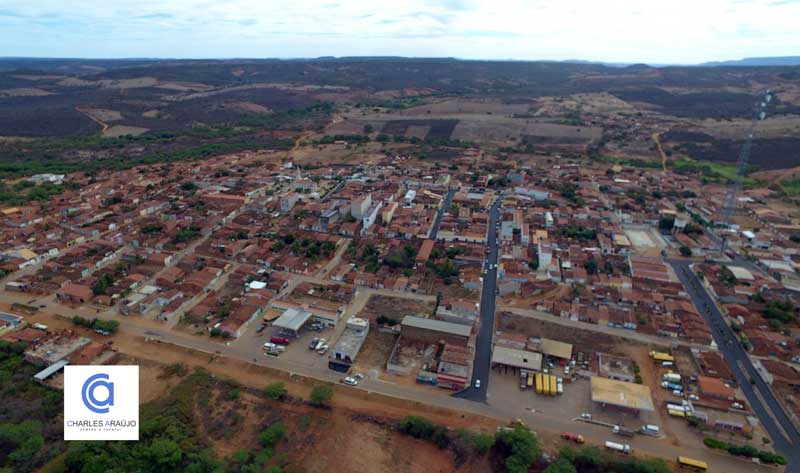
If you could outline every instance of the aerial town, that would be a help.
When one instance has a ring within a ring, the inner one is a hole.
[[[433,125],[411,120],[362,125],[362,112],[350,109],[318,131],[300,133],[289,147],[244,150],[109,169],[75,169],[9,177],[17,193],[42,189],[41,199],[6,199],[0,210],[0,330],[4,359],[21,358],[1,371],[40,396],[62,390],[65,365],[139,364],[143,400],[162,410],[190,380],[202,389],[195,408],[211,450],[242,465],[259,462],[257,454],[236,454],[250,444],[270,451],[265,464],[311,472],[346,464],[341,455],[360,455],[359,438],[390,438],[396,453],[420,448],[420,460],[441,466],[439,471],[507,471],[491,467],[506,455],[502,438],[520,430],[535,433],[539,447],[556,463],[566,448],[598,453],[611,463],[656,458],[665,469],[601,471],[777,471],[792,463],[800,415],[800,273],[800,230],[797,207],[779,188],[735,185],[653,161],[598,156],[586,144],[547,144],[520,152],[460,143],[443,144],[440,156],[423,155],[409,139],[435,132]],[[495,444],[466,453],[454,439],[488,434]],[[409,423],[424,421],[449,431],[432,443]],[[315,452],[302,457],[285,444],[290,441]],[[79,465],[78,452],[70,446],[65,464]],[[361,472],[387,460],[366,457]],[[423,465],[404,463],[401,471],[422,471]],[[328,398],[313,400],[321,385],[328,389]],[[540,458],[532,470],[541,472],[548,463]],[[588,463],[591,454],[572,453]]]

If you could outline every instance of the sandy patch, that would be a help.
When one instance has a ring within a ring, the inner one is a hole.
[[[14,89],[10,89],[0,90],[0,97],[11,97],[34,96],[45,96],[54,95],[53,93],[42,89],[34,88],[16,88]]]
[[[109,138],[113,138],[127,135],[136,136],[146,133],[150,129],[140,127],[120,125],[114,125],[103,132],[103,136]]]

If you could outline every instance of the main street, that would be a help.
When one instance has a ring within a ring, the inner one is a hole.
[[[671,264],[695,306],[703,316],[712,331],[713,337],[746,397],[750,405],[773,440],[776,450],[786,457],[788,463],[786,471],[797,471],[792,468],[800,468],[800,453],[796,450],[800,445],[800,435],[796,427],[791,421],[770,389],[753,366],[749,357],[739,342],[735,334],[725,321],[718,308],[698,277],[690,267],[695,261],[690,260],[670,259],[666,261]]]
[[[444,215],[450,207],[453,199],[456,193],[456,189],[454,188],[448,190],[435,218],[435,220],[430,233],[430,239],[435,241],[437,238],[441,223],[442,219]]]
[[[496,306],[497,279],[497,266],[499,249],[496,226],[499,219],[499,211],[503,198],[501,193],[490,209],[489,220],[489,228],[487,234],[487,247],[489,251],[485,263],[486,267],[483,278],[483,284],[480,307],[480,325],[476,340],[471,386],[455,395],[457,397],[482,402],[486,402],[491,362],[491,356],[494,326],[494,318]]]

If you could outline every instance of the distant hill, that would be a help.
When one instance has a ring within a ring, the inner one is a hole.
[[[707,62],[698,65],[700,66],[714,67],[721,66],[800,66],[800,56],[785,56],[783,57],[768,57],[746,58],[740,60],[736,60],[712,62]]]

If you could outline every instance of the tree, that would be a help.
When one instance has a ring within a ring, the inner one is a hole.
[[[311,403],[318,406],[322,406],[326,405],[332,399],[333,395],[333,389],[331,385],[327,384],[320,384],[313,387],[310,395],[310,399]]]
[[[272,447],[285,437],[288,428],[281,422],[279,421],[272,424],[261,433],[259,440],[263,447]]]
[[[287,391],[283,382],[270,383],[272,384],[267,385],[264,391],[265,396],[270,399],[276,401],[281,400],[287,395]]]
[[[511,429],[498,432],[496,439],[496,444],[501,453],[506,457],[505,462],[506,468],[509,473],[527,473],[529,467],[541,456],[541,450],[536,436],[525,426],[518,424]]]
[[[559,457],[556,461],[550,464],[544,471],[544,473],[576,473],[577,471],[574,465],[564,458]]]
[[[598,269],[598,267],[597,263],[594,259],[593,257],[592,257],[585,262],[584,266],[586,270],[589,275],[593,275],[597,273]]]
[[[692,250],[687,246],[683,245],[679,248],[679,252],[680,252],[682,256],[688,257],[692,255]]]
[[[179,445],[173,440],[165,438],[156,438],[146,450],[146,455],[151,466],[156,471],[162,471],[169,472],[176,471],[182,457],[182,451]]]
[[[658,223],[659,228],[663,231],[671,231],[674,225],[675,221],[675,217],[670,215],[665,216],[661,217]]]

